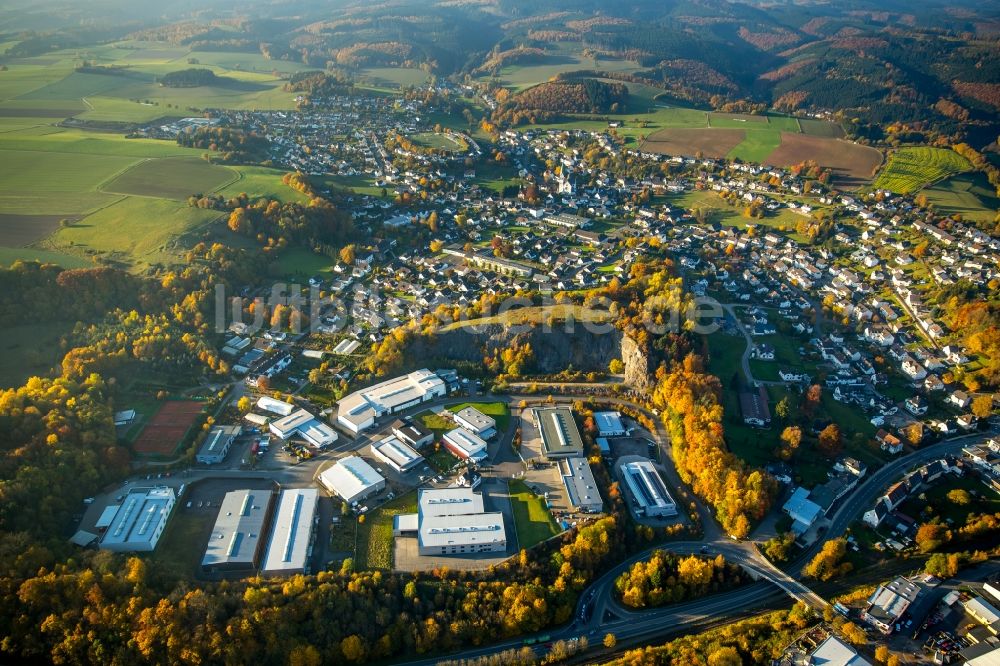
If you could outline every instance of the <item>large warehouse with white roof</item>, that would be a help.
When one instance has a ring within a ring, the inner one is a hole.
[[[483,439],[466,429],[460,427],[447,432],[443,436],[442,441],[446,448],[459,458],[465,460],[470,460],[477,463],[487,459],[487,444]]]
[[[207,572],[236,571],[251,571],[258,566],[265,542],[272,497],[271,490],[236,490],[227,493],[224,497],[201,563],[202,569]]]
[[[356,434],[373,426],[376,419],[386,414],[393,414],[418,404],[446,395],[446,386],[443,380],[434,373],[425,368],[354,392],[342,398],[338,403],[337,421],[339,425]]]
[[[373,456],[391,467],[401,474],[409,471],[419,466],[425,459],[410,446],[394,436],[389,436],[373,444],[371,448]]]
[[[270,423],[269,428],[272,433],[285,441],[295,435],[301,437],[314,447],[321,448],[331,445],[337,440],[337,433],[327,424],[322,422],[305,409],[300,409],[284,417]]]
[[[647,460],[638,460],[623,463],[620,468],[622,477],[632,497],[633,503],[637,513],[648,517],[672,517],[678,514],[676,503],[670,495],[660,474],[651,461]]]
[[[416,530],[418,541],[418,552],[422,555],[443,555],[467,553],[504,552],[507,546],[502,512],[488,512],[484,510],[483,496],[467,488],[448,488],[444,489],[428,489],[419,491],[417,514],[396,516],[394,525],[396,536]]]
[[[100,544],[101,548],[117,552],[148,552],[154,550],[171,514],[175,504],[175,493],[171,487],[156,487],[158,488],[133,489],[124,499],[103,536]]]
[[[535,425],[541,435],[543,456],[547,459],[555,459],[583,455],[584,451],[584,444],[573,414],[572,410],[566,407],[550,407],[531,409]]]
[[[329,491],[337,495],[350,504],[360,501],[383,490],[385,486],[385,479],[363,459],[357,456],[349,456],[342,459],[321,473],[318,480]]]
[[[312,544],[317,516],[318,491],[314,488],[285,489],[281,492],[273,521],[274,525],[261,568],[262,573],[266,575],[290,575],[309,572],[308,560],[312,553]]]

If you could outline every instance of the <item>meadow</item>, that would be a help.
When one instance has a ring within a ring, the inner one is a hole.
[[[995,191],[982,173],[957,175],[940,182],[933,186],[922,191],[938,212],[947,215],[960,215],[966,219],[981,221],[990,221],[994,219],[1000,203]]]
[[[924,146],[899,148],[891,153],[885,166],[872,183],[874,189],[884,189],[901,194],[911,194],[951,176],[971,170],[972,166],[967,159],[949,149]]]
[[[512,480],[508,485],[519,549],[526,549],[558,534],[560,530],[546,505],[544,498],[537,495],[521,480]]]
[[[104,191],[122,194],[178,200],[184,201],[194,193],[213,192],[240,179],[237,172],[227,167],[209,163],[200,159],[188,157],[145,160],[134,165],[118,175],[102,187]]]

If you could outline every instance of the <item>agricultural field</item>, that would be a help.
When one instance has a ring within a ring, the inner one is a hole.
[[[950,216],[958,214],[967,219],[979,221],[992,221],[1000,207],[1000,200],[996,195],[996,191],[981,173],[954,176],[922,191],[927,196],[928,202],[932,204],[939,213]]]
[[[503,68],[495,78],[499,84],[517,90],[522,90],[546,81],[557,75],[578,70],[598,70],[608,72],[634,72],[642,69],[637,63],[622,59],[601,57],[596,60],[574,53],[553,53],[544,57],[541,62],[533,64],[513,65]],[[487,75],[481,75],[480,80],[488,80],[494,77]]]
[[[360,83],[382,89],[394,89],[423,85],[429,78],[429,74],[417,68],[387,67],[372,67],[359,70],[357,77]]]
[[[872,183],[873,188],[884,189],[901,194],[911,194],[951,176],[971,170],[972,166],[967,159],[949,149],[921,146],[897,149],[889,155],[888,162]]]
[[[140,162],[115,177],[103,186],[104,191],[123,194],[185,201],[191,194],[212,192],[239,179],[237,173],[228,167],[212,164],[202,160],[188,157],[184,158],[154,159]]]
[[[832,169],[835,181],[842,186],[856,188],[868,181],[882,160],[882,153],[876,149],[844,140],[821,137],[821,136],[782,132],[780,146],[764,160],[765,164],[787,167],[808,160],[814,160],[822,166]]]
[[[133,447],[136,453],[150,455],[168,456],[173,453],[184,436],[195,422],[203,408],[203,403],[197,401],[178,400],[164,402],[160,408],[143,429],[134,442]]]
[[[509,481],[508,485],[519,549],[527,549],[559,533],[560,529],[551,515],[543,497],[537,495],[521,480]]]
[[[661,130],[653,134],[642,144],[641,149],[648,152],[670,155],[696,156],[701,153],[704,157],[717,158],[724,157],[745,140],[747,133],[741,129],[693,129],[679,128]]]
[[[695,156],[699,154],[708,157],[737,159],[785,167],[811,159],[833,170],[835,180],[842,187],[859,187],[869,179],[883,158],[878,150],[833,137],[843,133],[838,125],[816,121],[800,131],[798,119],[784,116],[749,116],[700,112],[703,119],[702,127],[691,126],[698,119],[690,114],[678,114],[676,122],[685,123],[688,127],[668,127],[649,134],[641,145],[641,150],[671,155]],[[663,120],[669,124],[673,120],[668,116]]]

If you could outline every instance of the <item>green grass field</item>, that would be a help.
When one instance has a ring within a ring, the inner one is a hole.
[[[544,498],[534,494],[522,480],[515,480],[508,483],[519,549],[527,549],[559,533],[559,528],[545,504]]]
[[[1,149],[6,143],[0,138],[0,207],[5,213],[71,215],[78,215],[112,203],[121,197],[99,191],[100,186],[135,163],[136,158],[124,156],[12,150]]]
[[[901,148],[891,154],[885,166],[875,179],[871,187],[878,189],[883,189],[902,194],[910,194],[950,176],[970,170],[972,167],[968,160],[949,149],[921,146]]]
[[[181,241],[181,237],[200,229],[219,216],[219,212],[189,207],[186,203],[145,197],[127,197],[90,215],[69,227],[59,229],[55,234],[41,243],[42,247],[80,256],[96,253],[136,266],[175,263],[187,245]]]
[[[429,78],[429,74],[419,69],[414,68],[372,67],[360,70],[359,79],[362,83],[371,85],[377,88],[392,89],[402,87],[413,87],[423,85]]]
[[[997,198],[995,190],[982,173],[955,175],[954,176],[922,191],[938,212],[949,216],[957,214],[966,219],[981,221],[992,221],[1000,207],[1000,199]]]
[[[726,156],[731,159],[738,159],[749,162],[762,163],[781,143],[780,129],[757,129],[747,122],[746,131],[746,138],[736,146]]]
[[[397,498],[365,514],[364,523],[358,524],[357,541],[358,545],[355,560],[355,567],[360,570],[367,569],[391,570],[393,563],[393,516],[417,512],[417,492],[413,491]]]

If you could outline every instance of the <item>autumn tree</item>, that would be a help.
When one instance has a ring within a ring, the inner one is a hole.
[[[242,396],[237,403],[237,408],[241,413],[245,413],[249,412],[252,407],[252,402],[248,396]]]
[[[920,550],[925,553],[936,550],[945,543],[951,540],[952,535],[945,525],[937,523],[924,523],[918,529],[915,537],[915,541]]]
[[[849,621],[840,626],[840,630],[844,637],[851,643],[855,645],[863,645],[867,643],[867,634],[856,624]]]
[[[981,419],[985,419],[989,417],[993,410],[993,396],[988,394],[977,396],[972,400],[971,407],[972,414]]]
[[[340,250],[339,255],[341,262],[351,267],[355,263],[356,257],[356,249],[353,243],[345,246]]]
[[[617,644],[617,640],[615,634],[609,632],[604,636],[603,643],[604,647],[609,649],[613,649]]]
[[[952,503],[961,506],[969,505],[972,501],[972,496],[967,490],[960,488],[956,488],[951,490],[947,493],[947,497]]]
[[[806,566],[803,570],[804,575],[808,577],[826,581],[849,572],[854,567],[848,562],[842,562],[847,552],[847,539],[839,538],[826,541],[822,548]]]
[[[818,448],[821,453],[828,458],[836,457],[842,450],[843,446],[841,434],[838,424],[832,423],[821,431],[818,440]]]

